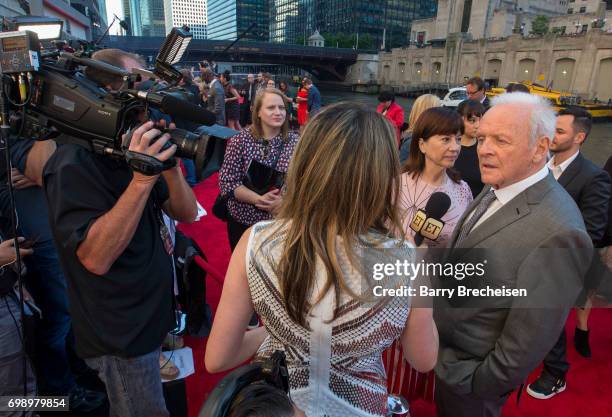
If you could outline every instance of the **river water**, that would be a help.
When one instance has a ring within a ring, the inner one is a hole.
[[[584,155],[598,165],[603,166],[612,153],[612,123],[595,123],[587,140],[584,144],[582,151]],[[358,93],[339,91],[334,91],[322,89],[321,92],[324,104],[330,104],[341,101],[347,101],[358,102],[374,108],[378,105],[377,96]],[[406,122],[414,100],[401,97],[397,97],[396,102],[404,108]]]

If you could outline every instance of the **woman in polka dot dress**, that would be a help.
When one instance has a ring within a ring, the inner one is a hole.
[[[228,203],[229,218],[227,224],[230,245],[233,250],[245,230],[257,222],[271,219],[280,207],[282,198],[280,188],[281,184],[272,185],[269,191],[261,196],[245,186],[243,181],[252,161],[257,161],[282,173],[286,173],[299,136],[296,132],[288,132],[287,103],[283,94],[278,89],[265,89],[262,93],[257,95],[253,108],[252,118],[253,122],[252,126],[243,130],[229,140],[219,176],[219,186],[222,194],[230,196]]]

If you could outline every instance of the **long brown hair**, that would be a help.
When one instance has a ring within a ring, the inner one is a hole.
[[[403,171],[412,174],[412,178],[415,178],[423,172],[425,168],[425,155],[420,151],[419,144],[420,139],[427,141],[433,136],[438,135],[454,135],[458,133],[464,134],[464,127],[462,118],[457,111],[442,107],[433,107],[424,111],[417,119],[412,132],[412,140],[410,144],[410,151],[408,159],[403,167]],[[459,183],[461,180],[460,174],[456,171],[452,169],[446,169],[448,175],[454,182]]]
[[[337,307],[342,290],[358,298],[347,286],[343,278],[337,253],[339,240],[353,267],[360,269],[353,251],[358,238],[374,231],[392,237],[392,230],[402,230],[395,197],[399,195],[399,166],[395,131],[383,116],[359,104],[342,102],[324,108],[307,125],[297,146],[288,171],[285,194],[279,215],[280,225],[285,238],[283,252],[276,270],[285,307],[290,317],[304,327],[310,306],[309,299],[316,277],[316,266],[319,259],[324,266],[327,277],[320,298],[333,287]]]
[[[275,88],[266,88],[256,95],[255,101],[253,106],[252,115],[252,124],[250,128],[251,134],[257,139],[262,139],[263,133],[262,123],[258,114],[263,104],[264,97],[268,94],[276,94],[283,100],[287,113],[285,117],[285,120],[281,128],[281,137],[286,140],[289,130],[289,122],[288,111],[289,113],[288,103],[285,95],[279,90]]]

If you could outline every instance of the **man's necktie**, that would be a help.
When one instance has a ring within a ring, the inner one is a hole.
[[[467,237],[473,227],[486,211],[492,202],[496,200],[496,196],[491,188],[487,193],[473,210],[471,217],[467,221],[462,224],[461,230],[455,244],[457,246]]]

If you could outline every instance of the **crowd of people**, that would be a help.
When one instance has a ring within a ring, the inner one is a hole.
[[[201,62],[199,66],[200,76],[194,79],[194,83],[199,89],[198,96],[201,104],[216,115],[217,124],[238,130],[251,125],[253,105],[258,94],[268,88],[278,88],[283,94],[288,104],[287,111],[289,125],[292,129],[299,130],[304,126],[308,119],[316,114],[322,108],[322,101],[320,92],[311,79],[307,77],[302,78],[297,88],[297,93],[292,93],[288,81],[284,80],[276,82],[271,74],[264,72],[259,72],[256,76],[249,72],[245,83],[239,86],[232,82],[232,75],[229,69],[217,75],[208,62]]]
[[[236,397],[250,412],[234,407],[229,415],[257,417],[273,397],[280,416],[385,416],[389,394],[413,397],[410,375],[416,372],[436,384],[434,397],[439,417],[500,416],[505,402],[543,360],[541,377],[527,387],[527,394],[545,400],[565,390],[567,370],[565,322],[571,308],[578,302],[579,319],[573,341],[580,355],[590,356],[588,316],[596,291],[612,266],[611,180],[612,157],[602,170],[580,152],[591,131],[591,115],[579,108],[569,108],[556,115],[546,100],[519,90],[488,100],[482,79],[472,78],[466,84],[468,99],[456,110],[441,107],[439,98],[429,94],[416,99],[407,122],[392,93],[381,94],[377,110],[346,102],[322,107],[320,92],[311,79],[304,78],[295,96],[286,81],[275,82],[269,74],[248,75],[246,84],[236,87],[229,72],[217,74],[212,66],[202,62],[199,79],[184,70],[182,85],[201,106],[213,114],[217,123],[240,132],[229,139],[219,174],[219,202],[223,206],[232,255],[204,357],[208,372],[227,371],[254,357],[261,359],[281,350],[286,355],[291,401],[278,400],[273,389],[251,386]],[[151,175],[73,143],[58,146],[52,141],[17,140],[12,147],[11,166],[3,168],[3,185],[10,168],[15,189],[19,242],[30,242],[18,251],[25,261],[24,283],[43,313],[36,341],[37,359],[27,364],[25,376],[20,363],[19,295],[13,290],[17,277],[6,186],[1,190],[0,297],[0,379],[4,381],[0,395],[21,395],[25,382],[30,393],[69,396],[72,410],[91,411],[108,399],[112,416],[168,416],[160,376],[177,375],[176,368],[160,354],[163,344],[177,346],[171,331],[176,325],[174,222],[192,223],[197,215],[197,200],[174,155],[176,148],[161,128],[185,122],[180,120],[147,121],[142,113],[143,123],[132,131],[128,150],[170,163],[171,168]],[[545,314],[526,300],[489,299],[490,305],[457,309],[452,300],[417,296],[364,298],[363,284],[371,281],[363,262],[371,251],[392,249],[398,258],[417,262],[417,247],[451,262],[470,263],[483,250],[504,250],[504,256],[491,256],[485,280],[492,286],[562,288]],[[414,217],[442,192],[451,202],[439,220],[444,225],[440,234],[415,245]],[[128,71],[145,66],[140,57],[118,50],[102,50],[92,57]],[[97,374],[107,389],[103,393],[81,387],[76,381],[79,373]],[[123,80],[90,71],[85,76],[110,91]],[[389,352],[398,353],[399,361],[382,361]]]

